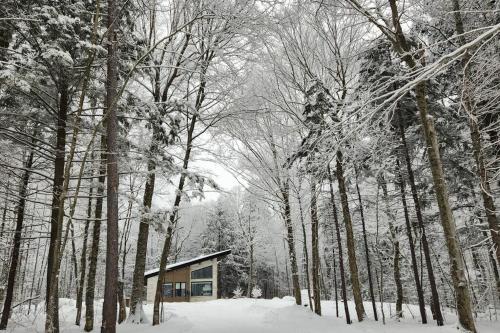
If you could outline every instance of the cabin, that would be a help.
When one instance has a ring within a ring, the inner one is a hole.
[[[218,281],[218,262],[231,253],[231,249],[200,256],[192,259],[167,265],[165,273],[162,279],[162,302],[193,302],[211,300],[217,299]],[[147,303],[154,303],[156,288],[159,275],[159,269],[155,269],[145,272],[145,277],[146,297]]]

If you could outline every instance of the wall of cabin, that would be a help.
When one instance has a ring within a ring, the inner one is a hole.
[[[150,304],[154,303],[155,294],[156,290],[157,281],[158,277],[156,276],[154,276],[147,279],[147,289],[146,293],[147,295],[146,300],[148,304]]]
[[[176,302],[189,301],[193,302],[202,301],[213,300],[217,299],[217,291],[218,287],[217,283],[218,279],[218,267],[217,260],[215,257],[214,259],[208,260],[183,268],[166,272],[164,276],[164,282],[172,282],[173,284],[174,294],[175,292],[175,282],[185,282],[187,291],[191,292],[191,282],[212,282],[212,296],[196,296],[178,297],[164,298],[164,302]],[[146,300],[148,304],[154,303],[154,301],[158,276],[154,276],[147,279],[146,290]],[[204,268],[212,265],[212,278],[191,279],[191,272],[197,270]]]
[[[211,300],[217,300],[217,284],[218,278],[217,280],[218,269],[217,260],[215,257],[214,259],[205,261],[198,264],[190,265],[190,272],[210,266],[212,266],[212,278],[210,279],[205,278],[201,279],[191,279],[191,283],[194,282],[203,282],[208,281],[212,282],[212,296],[191,296],[189,301],[193,302]],[[190,288],[191,291],[191,285]]]

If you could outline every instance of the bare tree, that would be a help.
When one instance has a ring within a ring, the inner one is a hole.
[[[0,324],[0,330],[6,330],[12,307],[13,295],[15,290],[14,286],[16,281],[16,276],[18,268],[21,243],[21,236],[25,214],[26,198],[28,194],[28,187],[32,170],[34,155],[34,147],[32,146],[28,151],[24,165],[24,169],[25,169],[19,189],[19,201],[16,208],[16,225],[14,237],[14,246],[12,250],[10,265],[9,269],[7,287],[5,299],[3,303],[3,309]],[[37,124],[35,124],[33,137],[35,141],[38,134]],[[36,142],[32,142],[33,146]]]

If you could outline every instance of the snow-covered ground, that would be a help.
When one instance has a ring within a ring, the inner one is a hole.
[[[390,317],[390,313],[394,314],[394,304],[385,304],[386,325],[382,324],[381,317],[378,323],[373,320],[371,308],[371,303],[366,302],[365,307],[370,318],[359,324],[355,319],[354,304],[350,303],[351,316],[354,320],[353,325],[346,325],[344,318],[335,318],[335,303],[331,301],[322,302],[323,317],[318,316],[312,313],[308,307],[294,306],[294,299],[290,297],[285,297],[281,299],[276,298],[271,300],[257,299],[227,299],[195,303],[165,303],[164,312],[164,321],[160,326],[124,324],[118,326],[118,333],[134,333],[138,332],[153,333],[161,333],[165,332],[178,333],[190,332],[195,333],[310,333],[336,332],[357,333],[409,333],[420,331],[447,333],[456,332],[456,316],[452,313],[446,312],[447,324],[443,327],[438,327],[432,322],[426,325],[421,325],[418,321],[418,308],[414,305],[404,306],[404,317],[399,323]],[[9,325],[8,332],[24,333],[31,332],[43,332],[44,315],[39,309],[37,313],[28,317],[20,315],[20,311],[15,312]],[[73,324],[75,316],[75,300],[61,299],[60,308],[61,332],[83,332],[83,327],[78,327]],[[477,321],[479,332],[484,333],[500,333],[500,322],[483,318]],[[96,311],[97,319],[94,332],[99,332],[101,303],[96,303]],[[150,319],[152,316],[152,305],[147,305],[144,310]],[[343,314],[343,308],[340,303],[340,313]]]

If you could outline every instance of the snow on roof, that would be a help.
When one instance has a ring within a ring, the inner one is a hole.
[[[220,257],[227,255],[231,253],[231,250],[227,249],[229,250],[225,250],[205,255],[201,255],[195,258],[174,263],[166,266],[166,271],[172,270],[176,268],[179,268],[187,266],[207,260]],[[157,275],[159,273],[159,269],[158,268],[156,269],[149,270],[144,273],[144,276],[147,278]]]

